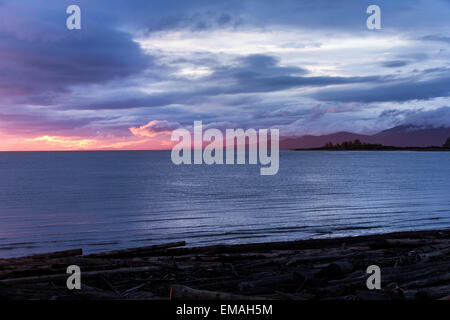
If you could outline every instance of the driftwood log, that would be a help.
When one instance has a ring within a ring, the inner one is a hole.
[[[83,255],[83,251],[79,249],[41,254],[18,258],[0,259],[0,299],[196,299],[207,300],[214,299],[237,300],[272,299],[301,300],[336,300],[437,299],[448,300],[450,296],[450,230],[417,231],[344,238],[233,245],[220,245],[204,247],[185,247],[185,242],[179,242]],[[66,281],[69,276],[66,271],[70,265],[78,265],[81,270],[82,290],[67,290]],[[374,264],[381,268],[381,290],[369,290],[366,285],[367,277],[366,268]]]
[[[238,295],[227,293],[214,291],[210,291],[193,289],[189,287],[181,285],[172,285],[170,292],[170,296],[169,298],[174,300],[178,299],[185,300],[260,300],[264,298]]]

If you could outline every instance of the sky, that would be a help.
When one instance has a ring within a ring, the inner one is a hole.
[[[178,128],[191,129],[194,121],[202,121],[205,128],[278,128],[282,136],[318,135],[342,131],[370,134],[399,125],[450,127],[450,0],[367,1],[355,0],[340,1],[330,0],[303,1],[299,0],[136,0],[130,1],[0,0],[0,150],[102,150],[169,149],[171,132]],[[366,28],[367,6],[375,4],[381,8],[381,30],[370,30]],[[81,8],[81,30],[68,30],[66,8],[73,3]]]

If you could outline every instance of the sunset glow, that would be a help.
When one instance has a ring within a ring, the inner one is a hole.
[[[441,0],[397,2],[380,0],[378,5],[383,8],[383,27],[379,30],[367,30],[367,6],[359,1],[347,1],[338,5],[330,5],[330,0],[318,0],[310,7],[301,2],[287,0],[275,8],[270,0],[249,0],[244,3],[230,1],[146,1],[136,0],[138,11],[124,1],[79,1],[83,11],[88,13],[79,30],[68,30],[64,24],[67,4],[63,1],[49,0],[42,6],[31,0],[0,2],[0,150],[105,150],[170,149],[170,134],[177,128],[191,128],[193,122],[201,120],[206,128],[278,128],[282,139],[307,135],[324,135],[344,131],[362,134],[372,134],[398,126],[450,127],[450,75],[448,65],[450,58],[448,27],[443,21],[450,21],[449,3]]]
[[[170,137],[165,134],[161,134],[150,138],[140,139],[133,137],[124,139],[112,138],[91,138],[73,137],[51,136],[46,135],[32,138],[9,137],[4,135],[0,136],[2,147],[1,151],[72,151],[95,150],[161,150],[170,149],[172,145],[170,141]]]

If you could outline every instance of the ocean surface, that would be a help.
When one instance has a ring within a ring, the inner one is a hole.
[[[46,152],[0,153],[0,258],[83,247],[85,253],[185,240],[189,246],[272,241],[347,236],[409,230],[444,228],[450,227],[450,152],[444,152],[280,151],[280,170],[276,176],[260,176],[260,165],[173,165],[167,151],[129,151],[123,152]]]

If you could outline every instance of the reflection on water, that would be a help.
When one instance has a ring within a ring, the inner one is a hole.
[[[260,176],[258,165],[176,166],[171,163],[169,151],[147,151],[143,152],[56,152],[0,153],[0,257],[14,256],[80,247],[89,252],[145,245],[184,239],[191,245],[287,240],[364,234],[416,229],[450,228],[450,152],[373,152],[281,151],[279,173],[274,176]]]

